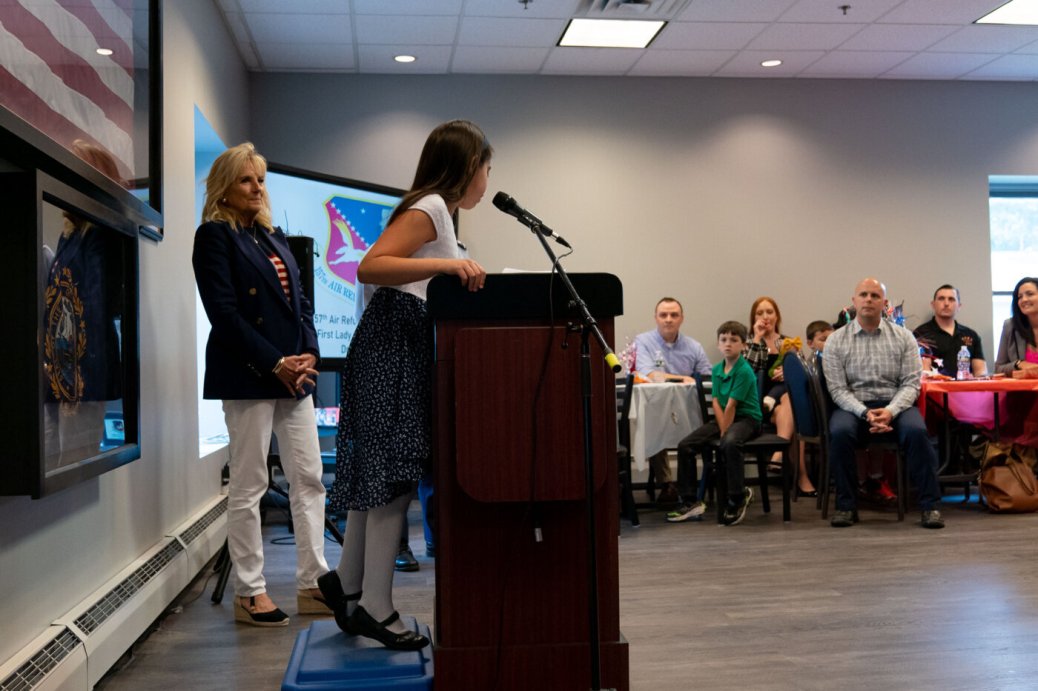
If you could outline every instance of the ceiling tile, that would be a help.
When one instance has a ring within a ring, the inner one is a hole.
[[[245,14],[245,18],[255,42],[276,42],[281,43],[296,42],[304,44],[313,42],[320,43],[348,43],[352,41],[349,17],[345,15],[306,15],[263,13]]]
[[[878,51],[920,51],[928,48],[957,30],[956,27],[943,25],[894,24],[875,24],[867,26],[838,47],[842,50]]]
[[[462,21],[458,37],[458,45],[485,46],[500,46],[551,47],[557,44],[567,24],[566,20],[552,19],[517,19],[486,17],[465,17]]]
[[[341,0],[307,0],[300,2],[295,2],[288,6],[284,0],[237,0],[237,4],[241,6],[241,11],[248,13],[258,12],[263,13],[285,13],[288,9],[293,14],[349,14],[349,5]],[[234,4],[236,0],[221,0],[221,4]]]
[[[797,1],[795,0],[695,0],[675,19],[679,21],[714,21],[723,22],[727,21],[768,22],[775,21]]]
[[[451,73],[469,73],[534,74],[538,73],[551,48],[509,47],[488,47],[460,46],[455,49],[451,65]]]
[[[370,73],[409,74],[446,74],[449,69],[451,46],[375,45],[357,45],[358,67],[361,72]],[[413,55],[418,59],[413,63],[397,63],[392,59],[399,54]]]
[[[789,24],[779,23],[770,25],[755,38],[747,47],[752,50],[831,50],[842,44],[865,26],[860,24]]]
[[[481,16],[492,17],[512,17],[528,19],[544,18],[567,19],[580,14],[578,10],[581,4],[581,0],[533,0],[525,7],[517,0],[469,0],[465,5],[465,15],[471,17]]]
[[[764,78],[785,77],[792,77],[826,54],[824,51],[787,51],[780,56],[784,63],[778,67],[768,68],[761,67],[760,62],[777,57],[772,51],[741,51],[730,61],[718,70],[715,76]]]
[[[973,25],[961,28],[955,33],[933,45],[929,50],[937,52],[1007,53],[1011,52],[1038,40],[1038,27],[1019,27],[984,25]]]
[[[1015,51],[1015,53],[1020,54],[1038,54],[1038,41],[1035,41],[1020,48]]]
[[[845,51],[840,50],[828,53],[801,71],[798,76],[845,78],[875,78],[916,54],[911,52],[879,52]]]
[[[413,16],[407,17],[383,15],[357,15],[356,20],[358,43],[362,44],[413,45],[453,45],[457,30],[457,18],[449,16]]]
[[[456,16],[461,12],[465,0],[352,0],[355,15],[369,14],[382,15],[445,15]],[[345,4],[343,0],[339,0],[340,4]]]
[[[618,75],[625,74],[641,57],[644,51],[636,49],[606,48],[587,48],[557,47],[552,49],[542,69],[541,74],[555,74]]]
[[[867,2],[859,2],[832,0],[799,0],[780,16],[779,21],[784,22],[823,23],[858,23],[875,21],[903,1],[901,0],[867,0]],[[849,6],[845,14],[842,9],[843,5]]]
[[[710,76],[736,55],[736,51],[716,50],[686,50],[674,51],[650,50],[643,55],[627,74],[631,76]]]
[[[882,76],[886,78],[921,79],[956,79],[992,61],[992,54],[942,53],[919,53],[893,68]]]
[[[879,19],[882,23],[960,24],[970,24],[1002,4],[1006,0],[906,0]]]
[[[651,45],[651,49],[693,50],[740,49],[744,47],[769,25],[762,23],[724,22],[701,23],[681,22],[670,22],[660,33]]]
[[[263,43],[258,46],[261,56],[262,63],[265,69],[301,71],[311,70],[330,71],[352,71],[355,66],[353,46],[341,44],[289,44]]]
[[[968,80],[979,79],[1006,80],[1033,80],[1038,79],[1038,55],[1011,55],[1000,57],[981,67],[961,77]]]

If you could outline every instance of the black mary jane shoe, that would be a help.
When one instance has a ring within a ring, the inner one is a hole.
[[[428,638],[413,631],[407,631],[403,633],[396,633],[385,628],[399,619],[399,613],[395,611],[382,622],[375,621],[364,608],[358,605],[349,619],[350,628],[354,634],[371,638],[379,642],[388,649],[411,651],[418,650],[430,644]]]
[[[346,633],[350,634],[354,633],[350,627],[347,611],[347,603],[358,601],[361,597],[361,592],[348,595],[344,594],[337,571],[332,570],[321,576],[317,580],[318,587],[328,607],[332,610],[336,622],[339,628]]]

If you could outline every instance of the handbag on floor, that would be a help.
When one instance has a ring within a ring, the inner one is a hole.
[[[981,467],[979,489],[980,495],[990,511],[1002,513],[1025,513],[1038,511],[1038,480],[1034,474],[1035,456],[1035,449],[1009,443],[997,443],[992,441],[988,443],[986,452]]]

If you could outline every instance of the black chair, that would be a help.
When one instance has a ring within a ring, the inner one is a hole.
[[[821,431],[826,440],[826,460],[821,469],[822,482],[820,495],[823,519],[828,518],[829,500],[831,487],[830,464],[828,460],[829,418],[834,406],[826,384],[820,357],[817,366],[808,370],[808,377],[813,394],[816,398],[816,411],[826,411],[819,416]],[[907,471],[904,455],[893,433],[880,435],[867,446],[895,452],[896,459],[896,477],[898,521],[903,521],[907,506],[907,496],[908,486]]]
[[[747,463],[755,463],[757,470],[758,484],[763,511],[770,514],[769,480],[767,468],[769,460],[776,451],[782,452],[782,471],[780,476],[783,499],[783,521],[791,521],[791,502],[793,469],[789,453],[790,441],[775,434],[765,432],[746,442],[743,447]],[[722,501],[726,498],[725,474],[717,472],[715,451],[720,447],[720,439],[706,443],[707,448],[699,450],[704,460],[703,487],[712,479],[716,486],[717,506],[717,521],[721,522],[723,511]],[[712,377],[695,373],[695,377],[699,402],[704,423],[714,419],[712,403]]]
[[[623,381],[623,385],[617,385],[618,429],[617,455],[619,471],[619,486],[621,514],[627,517],[633,527],[637,527],[640,523],[636,505],[633,495],[630,443],[630,431],[629,416],[633,389],[634,375],[629,373]]]

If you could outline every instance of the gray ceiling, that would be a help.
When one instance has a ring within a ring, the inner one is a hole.
[[[400,74],[524,74],[557,75],[903,79],[1032,81],[1038,79],[1038,27],[975,25],[974,21],[1006,0],[642,0],[639,8],[622,7],[628,0],[531,0],[525,8],[520,0],[217,0],[247,67],[254,71],[325,72]],[[670,21],[647,49],[562,48],[555,46],[570,17],[597,17],[663,19]],[[403,52],[419,58],[412,64],[397,64],[392,57]],[[772,57],[785,60],[782,66],[765,70],[759,63]]]

